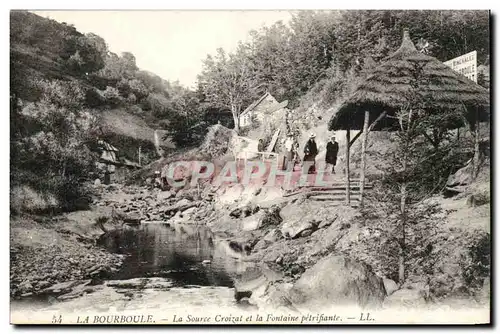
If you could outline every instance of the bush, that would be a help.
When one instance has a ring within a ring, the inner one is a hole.
[[[120,93],[117,89],[113,87],[107,86],[105,90],[102,93],[105,103],[111,106],[117,106],[123,103],[123,99],[120,95]]]
[[[460,259],[460,266],[462,270],[462,276],[467,288],[472,292],[476,292],[481,289],[485,278],[490,276],[491,261],[490,256],[490,249],[491,241],[490,234],[478,231],[476,237],[469,240],[466,246],[466,252],[462,253]]]
[[[91,136],[91,131],[95,128],[96,120],[89,111],[82,108],[84,93],[70,81],[67,85],[59,81],[51,82],[39,81],[34,84],[42,93],[42,100],[37,103],[26,103],[21,107],[15,107],[11,115],[14,120],[11,138],[11,187],[12,203],[15,212],[26,209],[32,211],[46,210],[56,205],[63,210],[71,210],[85,207],[85,199],[89,194],[83,183],[94,173],[96,156],[89,150],[85,144]]]

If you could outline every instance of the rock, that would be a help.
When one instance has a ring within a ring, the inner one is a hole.
[[[470,160],[465,167],[462,168],[458,170],[455,174],[451,175],[450,176],[447,181],[446,186],[451,188],[457,186],[461,186],[466,185],[470,183],[472,174],[471,172],[472,164],[472,160]]]
[[[281,232],[283,236],[293,239],[299,237],[302,232],[308,230],[312,230],[316,227],[313,223],[312,221],[306,220],[293,220],[284,223],[281,228]]]
[[[140,214],[136,213],[129,213],[129,214],[123,217],[123,223],[128,225],[135,226],[140,225],[142,218]]]
[[[242,216],[242,210],[243,212],[242,208],[237,208],[233,210],[229,213],[229,215],[230,217],[235,218],[240,218],[241,214]]]
[[[302,304],[310,306],[312,308],[317,307],[321,308],[330,306],[355,305],[362,307],[377,307],[381,305],[386,295],[382,279],[374,274],[370,267],[362,263],[351,260],[343,256],[331,254],[318,262],[312,267],[305,271],[290,291],[290,300],[297,305]]]
[[[204,260],[203,259],[202,264],[208,265],[206,264],[211,264],[211,261],[209,260]]]
[[[42,291],[43,293],[54,294],[52,293],[57,294],[61,293],[64,294],[70,292],[74,288],[79,285],[85,285],[89,284],[92,280],[77,280],[75,281],[70,281],[56,284]]]
[[[91,273],[93,272],[101,269],[101,265],[99,264],[97,264],[93,266],[86,270],[87,273]]]
[[[40,289],[42,289],[50,286],[51,284],[50,282],[46,281],[40,281],[38,282],[37,283],[37,287]]]
[[[307,229],[301,232],[300,231],[299,237],[307,237],[311,235],[313,233],[314,229],[312,228],[308,229]]]
[[[265,211],[261,211],[256,214],[242,219],[241,223],[241,227],[243,231],[251,231],[256,230],[262,227],[263,225],[264,220],[265,222],[266,213]]]
[[[270,242],[274,242],[282,238],[283,237],[281,232],[279,229],[275,228],[273,229],[272,229],[264,236],[263,240]]]
[[[417,308],[426,304],[424,296],[420,289],[411,289],[405,288],[396,291],[386,298],[387,299],[383,302],[384,307],[397,309],[402,307],[411,308]]]
[[[274,284],[269,286],[263,299],[265,299],[265,304],[269,305],[275,310],[282,310],[287,312],[291,311],[296,312],[298,311],[293,304],[290,298],[289,293],[290,286],[286,284]]]
[[[81,295],[80,294],[76,294],[70,293],[71,294],[62,295],[57,297],[57,300],[61,301],[65,301],[77,298]]]
[[[214,257],[218,257],[223,258],[230,257],[239,259],[251,253],[251,249],[249,245],[244,243],[233,241],[222,240],[217,242],[214,251]]]
[[[318,228],[324,228],[329,226],[337,219],[338,215],[334,215],[333,217],[329,217],[322,220],[318,226]]]
[[[266,285],[268,282],[267,278],[262,275],[258,277],[253,279],[242,281],[236,281],[235,284],[235,292],[240,296],[250,297],[252,293],[252,291],[257,289],[261,286]]]
[[[171,198],[175,195],[172,192],[168,191],[162,191],[157,194],[157,200],[159,201],[163,201]]]
[[[193,207],[189,208],[183,211],[182,212],[183,215],[192,215],[197,209],[196,207]]]
[[[397,284],[397,283],[390,279],[384,277],[383,280],[384,285],[386,292],[388,296],[392,294],[395,291],[399,289],[399,287]]]
[[[148,279],[142,278],[133,278],[135,279],[121,280],[111,280],[106,282],[107,287],[108,286],[113,287],[120,289],[135,289],[142,288],[148,283]]]
[[[254,245],[254,249],[257,250],[261,250],[267,248],[270,243],[271,242],[266,241],[262,239],[260,240]]]
[[[294,263],[290,265],[287,271],[291,276],[296,276],[302,274],[304,271],[305,273],[305,268],[298,264]]]
[[[181,212],[193,207],[198,206],[199,202],[193,202],[186,199],[182,199],[175,204],[174,205],[162,208],[164,214],[169,214],[181,211]]]
[[[310,209],[307,205],[294,205],[289,205],[282,209],[280,213],[281,217],[284,222],[281,228],[282,235],[286,237],[293,238],[299,237],[301,232],[310,229],[315,230],[319,222],[316,221]]]

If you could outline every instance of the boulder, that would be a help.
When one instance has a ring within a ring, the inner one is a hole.
[[[447,181],[446,186],[451,188],[454,187],[458,186],[462,186],[470,184],[472,175],[471,168],[472,170],[472,165],[471,161],[469,161],[466,166],[465,166],[460,169],[454,174],[449,176],[448,180]]]
[[[272,229],[264,236],[263,240],[266,241],[271,242],[271,243],[276,241],[282,238],[282,234],[280,230],[276,228],[273,229]]]
[[[261,211],[256,214],[242,219],[241,222],[241,227],[243,231],[251,231],[256,230],[262,227],[265,217],[266,213],[263,211]]]
[[[384,277],[383,280],[384,285],[386,292],[388,296],[392,294],[394,292],[399,289],[399,287],[396,282],[390,279]]]
[[[392,308],[396,309],[405,308],[416,308],[424,306],[426,303],[424,295],[420,289],[411,289],[405,288],[396,291],[386,298],[384,302],[384,308]]]
[[[382,279],[374,274],[370,267],[364,264],[339,255],[331,254],[318,262],[312,267],[305,271],[290,291],[290,300],[296,305],[303,305],[307,307],[321,309],[336,306],[346,305],[372,308],[381,306],[386,294]]]
[[[311,231],[317,227],[314,220],[304,219],[302,220],[296,220],[285,222],[281,228],[281,232],[283,236],[293,239],[301,236],[301,233],[308,230]]]
[[[299,237],[302,232],[308,230],[315,230],[319,223],[315,218],[310,209],[307,205],[297,205],[289,205],[282,209],[280,213],[281,218],[284,222],[281,228],[281,232],[285,237],[294,238]]]
[[[231,211],[229,215],[234,218],[242,218],[247,217],[258,212],[260,208],[259,206],[249,205],[245,205],[247,206],[239,207]]]
[[[172,192],[168,191],[163,191],[158,193],[156,198],[158,201],[162,201],[167,200],[173,197],[175,195]]]
[[[252,215],[242,219],[241,224],[243,231],[251,231],[259,229],[266,226],[279,224],[281,222],[281,218],[279,214],[279,207],[272,207],[268,209],[263,209]]]

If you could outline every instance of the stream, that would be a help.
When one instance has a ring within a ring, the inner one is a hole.
[[[143,224],[139,227],[111,231],[103,235],[98,241],[98,245],[113,253],[126,254],[123,264],[119,271],[113,273],[96,283],[77,286],[74,290],[77,295],[66,300],[53,296],[12,304],[13,315],[17,311],[25,318],[29,318],[30,311],[32,321],[46,312],[53,314],[59,312],[78,314],[89,313],[93,314],[135,312],[148,310],[152,314],[162,314],[166,316],[159,321],[171,321],[167,315],[178,314],[187,310],[194,314],[202,314],[211,311],[227,309],[244,308],[235,301],[234,278],[245,272],[249,264],[237,260],[227,256],[218,244],[212,232],[204,226],[186,224],[173,227],[168,224],[152,223]]]
[[[139,229],[131,229],[117,230],[104,234],[97,243],[112,253],[127,254],[120,271],[112,275],[109,279],[122,280],[143,277],[161,277],[169,279],[174,286],[214,286],[233,287],[233,283],[226,270],[238,271],[236,267],[228,269],[228,262],[214,260],[214,237],[210,230],[204,226],[188,225],[173,227],[167,224],[143,224]]]

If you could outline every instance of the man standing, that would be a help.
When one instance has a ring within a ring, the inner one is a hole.
[[[326,149],[326,154],[325,158],[328,169],[328,165],[332,165],[332,174],[334,174],[335,173],[335,169],[334,169],[336,165],[338,152],[339,148],[338,142],[336,142],[336,139],[334,135],[332,135],[330,140],[327,144]]]
[[[305,143],[304,151],[305,155],[304,156],[304,162],[309,161],[313,161],[313,165],[309,168],[308,173],[308,174],[315,173],[315,159],[318,153],[317,145],[315,141],[315,134],[311,133],[310,137],[306,144]]]
[[[289,134],[286,139],[284,144],[285,148],[285,154],[286,158],[285,163],[287,169],[290,163],[294,164],[294,156],[295,142],[294,138],[292,134]]]

